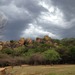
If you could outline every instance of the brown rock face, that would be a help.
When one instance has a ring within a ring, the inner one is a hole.
[[[3,45],[3,42],[0,41],[0,45]]]
[[[31,44],[32,44],[32,39],[31,38],[27,38],[26,41],[26,43]]]
[[[47,35],[45,37],[44,35],[44,40],[49,41],[52,39]]]
[[[4,40],[3,45],[6,45],[6,41],[5,42]]]
[[[3,46],[3,42],[0,41],[0,50],[2,50]]]
[[[47,35],[43,37],[45,38],[43,39],[46,44],[54,45],[53,44],[52,39]]]
[[[42,43],[42,39],[40,38],[36,38],[36,42],[40,43],[41,41]]]
[[[4,49],[3,48],[2,44],[1,46],[0,44],[0,50]]]
[[[8,41],[3,45],[6,47],[10,47],[10,42]]]
[[[19,41],[20,46],[21,45],[24,45],[25,41],[24,37],[23,39],[22,37]]]

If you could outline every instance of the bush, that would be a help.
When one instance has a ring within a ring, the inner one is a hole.
[[[70,48],[69,51],[69,56],[68,54],[69,57],[70,62],[69,60],[69,62],[73,64],[75,63],[75,47],[74,46]]]
[[[9,55],[5,54],[0,54],[0,66],[8,66],[10,62],[11,59],[12,61],[12,59]]]
[[[0,54],[0,67],[8,66],[12,66],[19,65],[27,63],[26,62],[24,58],[19,56],[20,57],[14,57],[14,58],[6,54]]]
[[[25,47],[23,46],[15,48],[14,49],[13,51],[14,51],[13,55],[16,56],[21,56],[25,51]]]
[[[54,62],[59,62],[57,61],[61,58],[60,57],[59,53],[54,50],[48,50],[44,52],[43,55],[46,61],[46,63],[51,64],[56,63]]]
[[[11,53],[12,55],[14,51],[10,48],[6,48],[0,51],[2,52],[2,53],[10,55]]]
[[[38,53],[34,54],[29,58],[29,64],[35,65],[42,64],[43,64],[44,60],[44,58],[42,54]]]

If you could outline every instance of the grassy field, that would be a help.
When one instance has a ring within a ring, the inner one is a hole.
[[[23,66],[16,66],[12,68],[13,67],[7,67],[6,72],[10,74],[8,75],[75,75],[75,65],[58,65],[48,66],[50,65],[42,66],[31,66],[25,65]]]

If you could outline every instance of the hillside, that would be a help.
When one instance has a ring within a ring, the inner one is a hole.
[[[47,36],[45,36],[42,38],[37,37],[36,40],[32,40],[31,38],[25,38],[27,39],[23,38],[19,39],[21,40],[16,41],[12,40],[8,41],[3,42],[5,41],[0,41],[0,66],[8,66],[13,65],[11,66],[16,65],[26,64],[35,65],[39,65],[52,64],[50,65],[55,64],[75,64],[75,39],[73,38],[67,38],[60,40],[56,39],[52,39],[52,38],[46,35]]]

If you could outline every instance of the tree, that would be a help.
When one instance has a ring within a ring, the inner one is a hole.
[[[5,54],[12,55],[13,54],[13,50],[10,48],[6,48],[0,51]]]
[[[69,58],[71,63],[75,63],[75,46],[74,46],[70,48],[69,53],[69,57],[71,58]]]
[[[30,60],[29,58],[30,64],[34,65],[43,64],[44,59],[42,54],[38,53],[34,53],[36,54],[31,55]]]
[[[60,63],[64,63],[62,64],[67,63],[68,63],[69,59],[69,50],[70,48],[66,46],[60,45],[56,50],[60,55],[61,58]]]
[[[48,50],[43,53],[44,57],[47,62],[46,63],[52,64],[60,59],[60,57],[59,53],[54,50]]]
[[[25,46],[21,46],[21,47],[14,48],[14,56],[21,56],[25,51]]]

